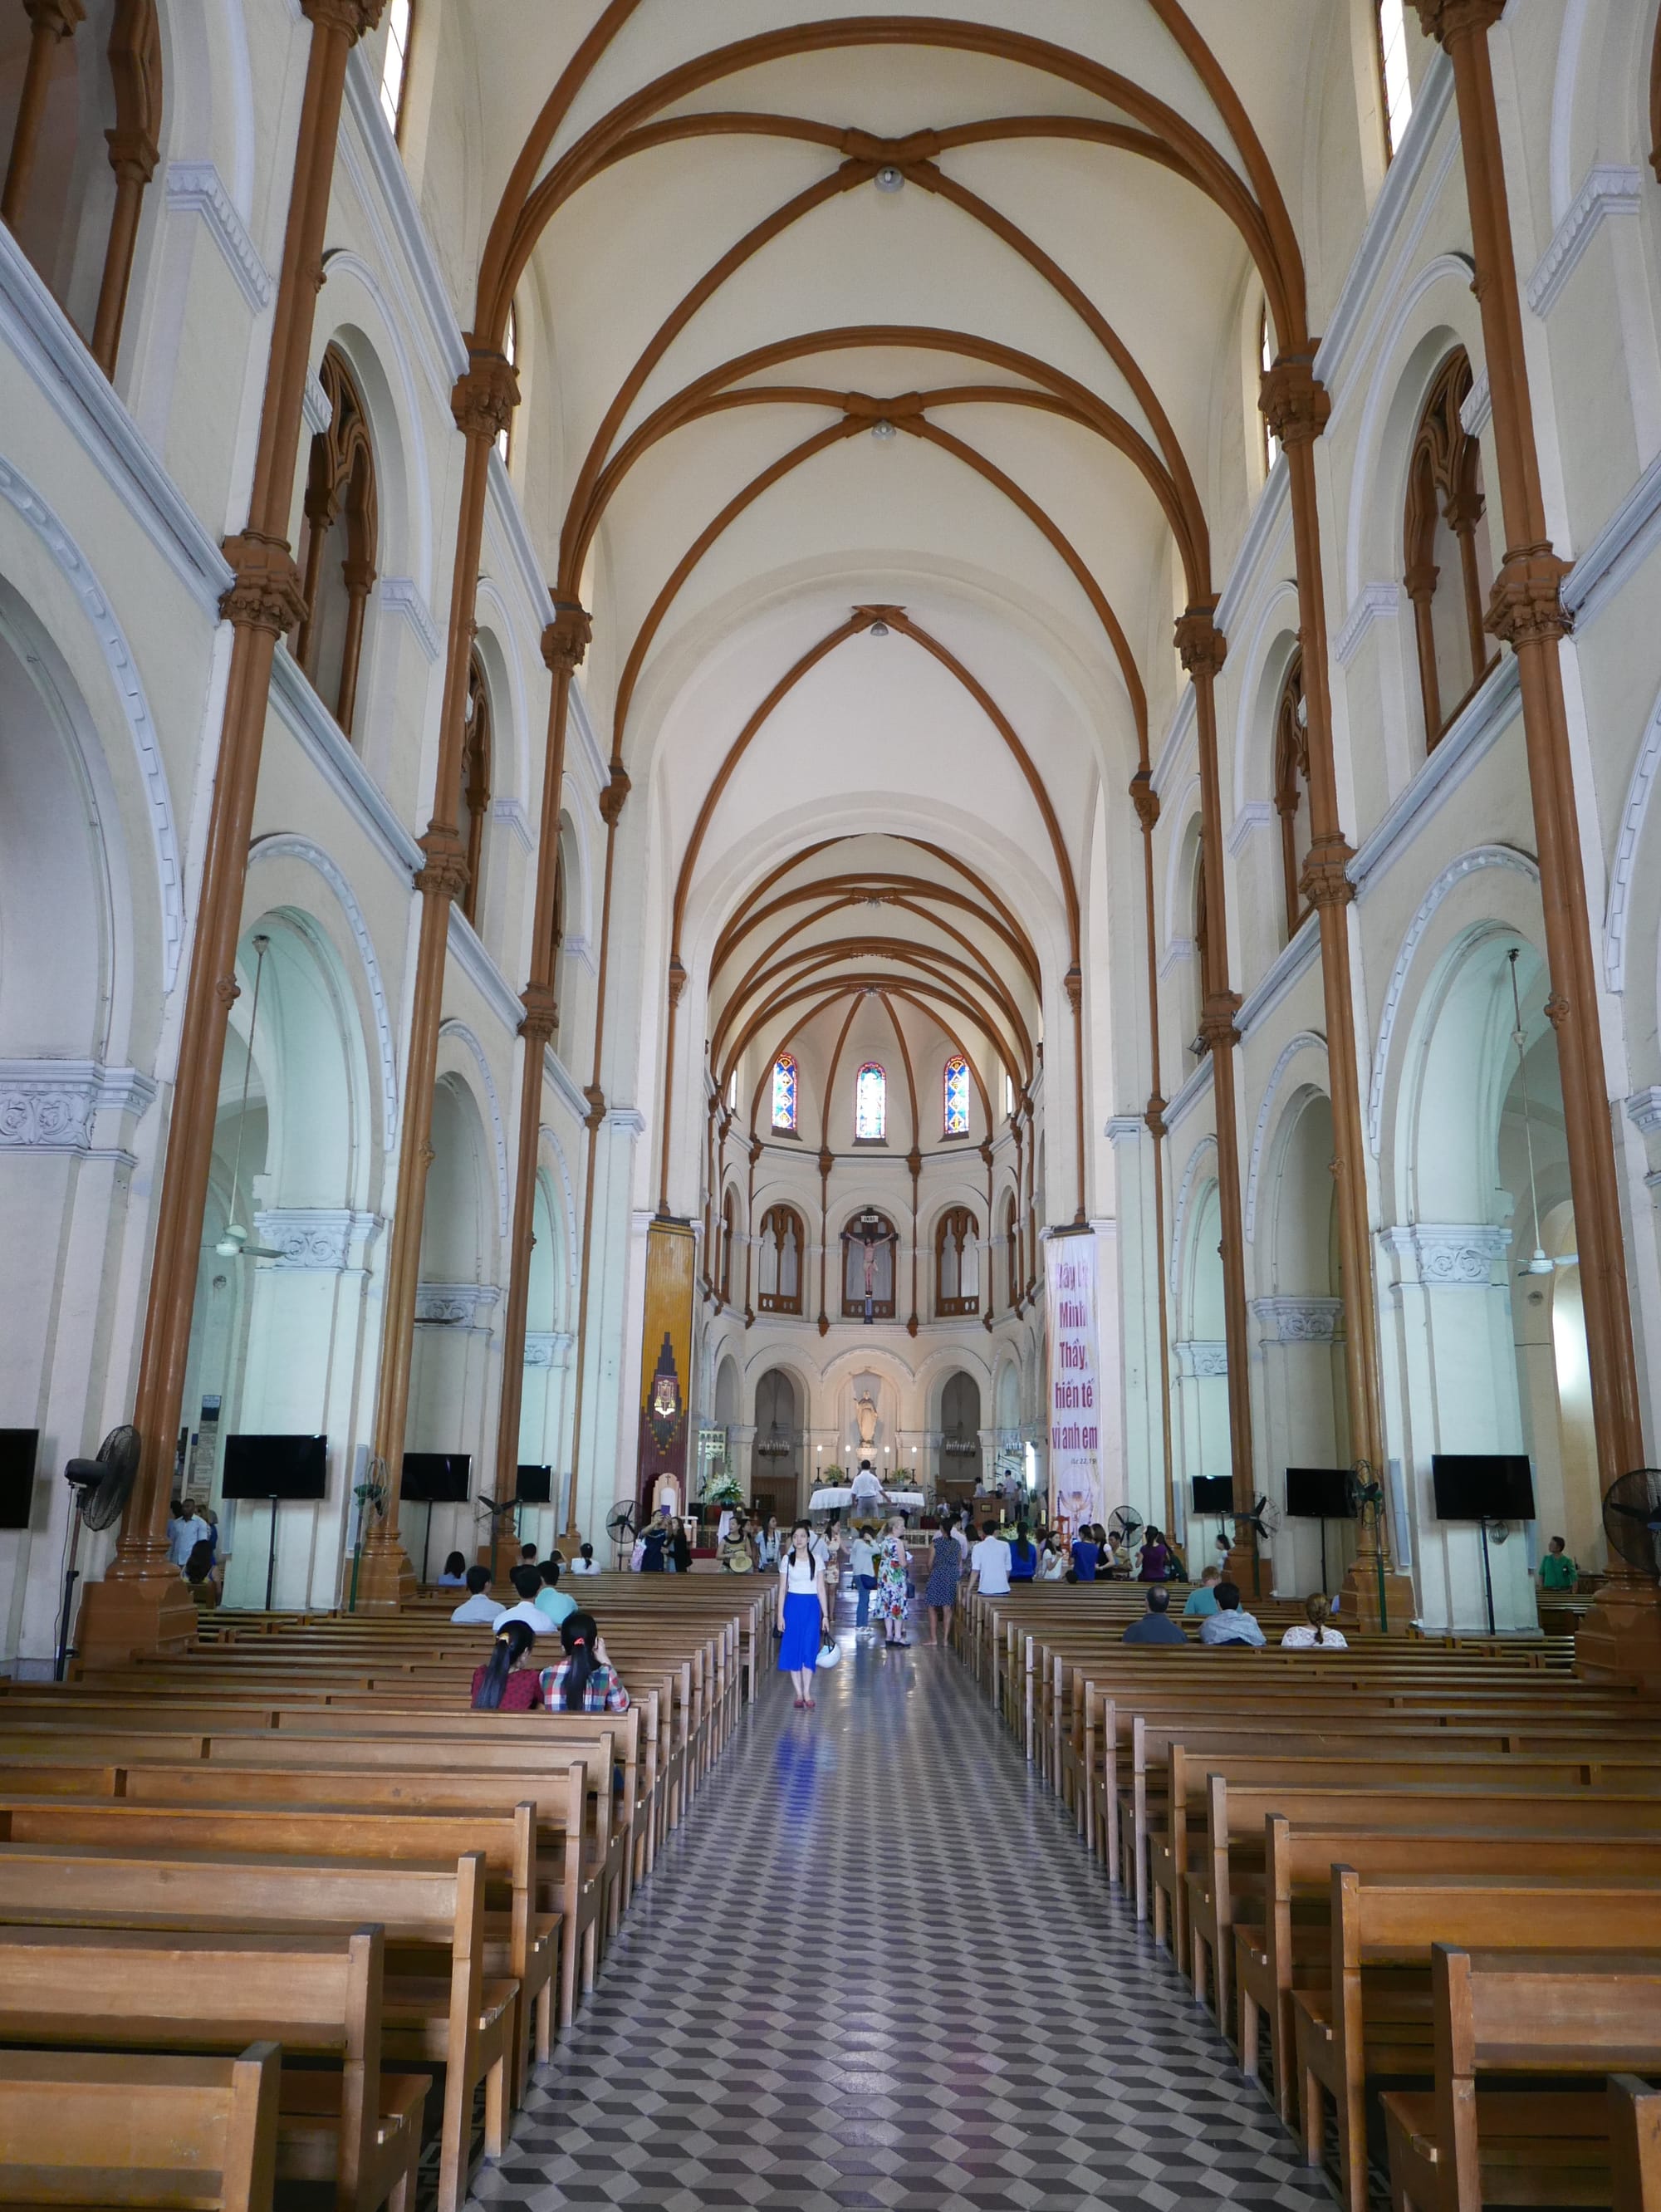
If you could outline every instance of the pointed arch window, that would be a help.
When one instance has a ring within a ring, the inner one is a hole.
[[[1260,370],[1265,375],[1273,366],[1274,349],[1266,296],[1260,308],[1258,347]],[[1265,474],[1270,473],[1280,457],[1282,450],[1281,441],[1270,426],[1268,416],[1259,409],[1259,416],[1262,441],[1262,453]]]
[[[860,1067],[856,1080],[855,1117],[855,1141],[864,1143],[882,1143],[886,1141],[886,1074],[880,1063],[870,1062]]]
[[[1288,665],[1276,706],[1274,743],[1276,809],[1280,817],[1287,935],[1289,940],[1311,910],[1301,885],[1302,869],[1311,841],[1308,799],[1308,739],[1300,651],[1294,651]]]
[[[1004,1212],[1004,1239],[1006,1249],[1008,1304],[1012,1310],[1018,1305],[1021,1294],[1020,1271],[1020,1247],[1017,1198],[1012,1190],[1007,1196]]]
[[[515,306],[510,301],[504,335],[503,355],[510,368],[517,367],[517,318]],[[495,441],[496,449],[504,465],[507,465],[511,459],[512,428],[517,409],[509,414]]]
[[[477,649],[470,655],[468,694],[463,745],[463,793],[469,878],[461,901],[464,915],[470,925],[478,927],[481,906],[485,830],[489,811],[491,770],[491,712],[488,684]]]
[[[979,1311],[979,1224],[973,1212],[966,1207],[952,1207],[942,1217],[936,1231],[936,1311],[938,1317],[946,1318],[975,1315]]]
[[[403,116],[415,0],[389,0],[386,14],[387,31],[379,92],[380,106],[388,125],[396,138],[400,137]]]
[[[805,1249],[805,1231],[801,1216],[791,1206],[780,1205],[771,1207],[763,1214],[759,1231],[759,1292],[757,1303],[759,1312],[800,1316],[802,1310],[802,1285]]]
[[[718,1274],[718,1297],[723,1304],[730,1305],[734,1249],[737,1235],[737,1200],[735,1192],[729,1187],[723,1201],[720,1231],[720,1251]]]
[[[967,1059],[961,1055],[953,1055],[946,1060],[943,1074],[943,1131],[947,1138],[968,1135],[970,1127],[970,1073]]]
[[[1387,157],[1392,159],[1401,144],[1412,112],[1412,93],[1408,65],[1405,0],[1375,0],[1375,24]]]
[[[318,373],[330,408],[330,422],[312,441],[304,505],[304,532],[300,566],[306,611],[295,636],[295,657],[345,735],[351,736],[367,605],[376,575],[378,514],[375,469],[367,410],[361,393],[342,354],[331,345]]]
[[[1483,620],[1492,579],[1479,441],[1466,430],[1460,413],[1472,389],[1472,372],[1464,349],[1458,348],[1438,371],[1421,419],[1409,471],[1403,530],[1404,586],[1414,610],[1427,750],[1431,751],[1494,662]]]
[[[796,1134],[797,1131],[798,1071],[797,1060],[792,1054],[785,1051],[774,1062],[772,1073],[772,1102],[771,1127],[775,1133]]]

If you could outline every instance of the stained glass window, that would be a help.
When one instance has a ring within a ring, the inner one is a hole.
[[[797,1124],[797,1064],[793,1054],[785,1052],[775,1061],[773,1072],[772,1127],[774,1131],[795,1133]]]
[[[886,1133],[886,1075],[881,1065],[869,1062],[861,1067],[857,1077],[855,1135],[858,1141],[882,1142]]]
[[[943,1074],[944,1133],[949,1137],[968,1134],[970,1123],[969,1070],[967,1060],[961,1056],[953,1056],[946,1060]]]

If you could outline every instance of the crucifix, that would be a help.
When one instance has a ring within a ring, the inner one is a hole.
[[[897,1245],[897,1237],[875,1209],[868,1206],[863,1211],[854,1226],[842,1232],[841,1240],[845,1246],[856,1243],[863,1248],[863,1277],[864,1320],[866,1326],[873,1324],[877,1256],[883,1245]]]

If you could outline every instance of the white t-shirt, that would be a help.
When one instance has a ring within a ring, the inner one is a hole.
[[[966,1559],[969,1557],[970,1548],[967,1534],[961,1525],[955,1525],[951,1533],[963,1556]]]
[[[1286,1631],[1281,1640],[1282,1649],[1347,1650],[1347,1639],[1339,1632],[1327,1625],[1323,1637],[1318,1639],[1313,1625],[1306,1623],[1295,1625]]]
[[[876,1570],[874,1547],[870,1539],[864,1536],[855,1536],[852,1547],[852,1569],[856,1577],[875,1574]]]
[[[831,1548],[827,1539],[821,1531],[810,1540],[810,1552],[815,1562],[822,1567],[828,1560]]]
[[[209,1524],[198,1515],[194,1514],[190,1517],[170,1521],[168,1530],[170,1562],[180,1570],[185,1565],[197,1542],[207,1539],[211,1534]]]
[[[467,1597],[452,1613],[450,1618],[452,1623],[462,1625],[485,1624],[494,1625],[500,1608],[498,1601],[487,1590]]]
[[[571,1563],[567,1571],[579,1575],[591,1575],[601,1573],[602,1570],[597,1562],[579,1558]]]
[[[549,1615],[534,1602],[521,1601],[510,1607],[498,1610],[494,1616],[493,1625],[498,1632],[511,1621],[523,1621],[534,1633],[543,1634],[550,1632],[554,1626]]]
[[[815,1559],[803,1564],[793,1555],[785,1562],[784,1570],[785,1575],[787,1593],[796,1595],[810,1595],[814,1592],[818,1564]]]
[[[1009,1595],[1011,1547],[1006,1539],[992,1534],[981,1539],[975,1546],[971,1555],[971,1565],[978,1576],[981,1594],[985,1595]]]

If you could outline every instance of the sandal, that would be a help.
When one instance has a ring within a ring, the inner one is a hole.
[[[805,1707],[809,1709],[816,1709],[816,1701],[809,1696],[803,1701]]]

